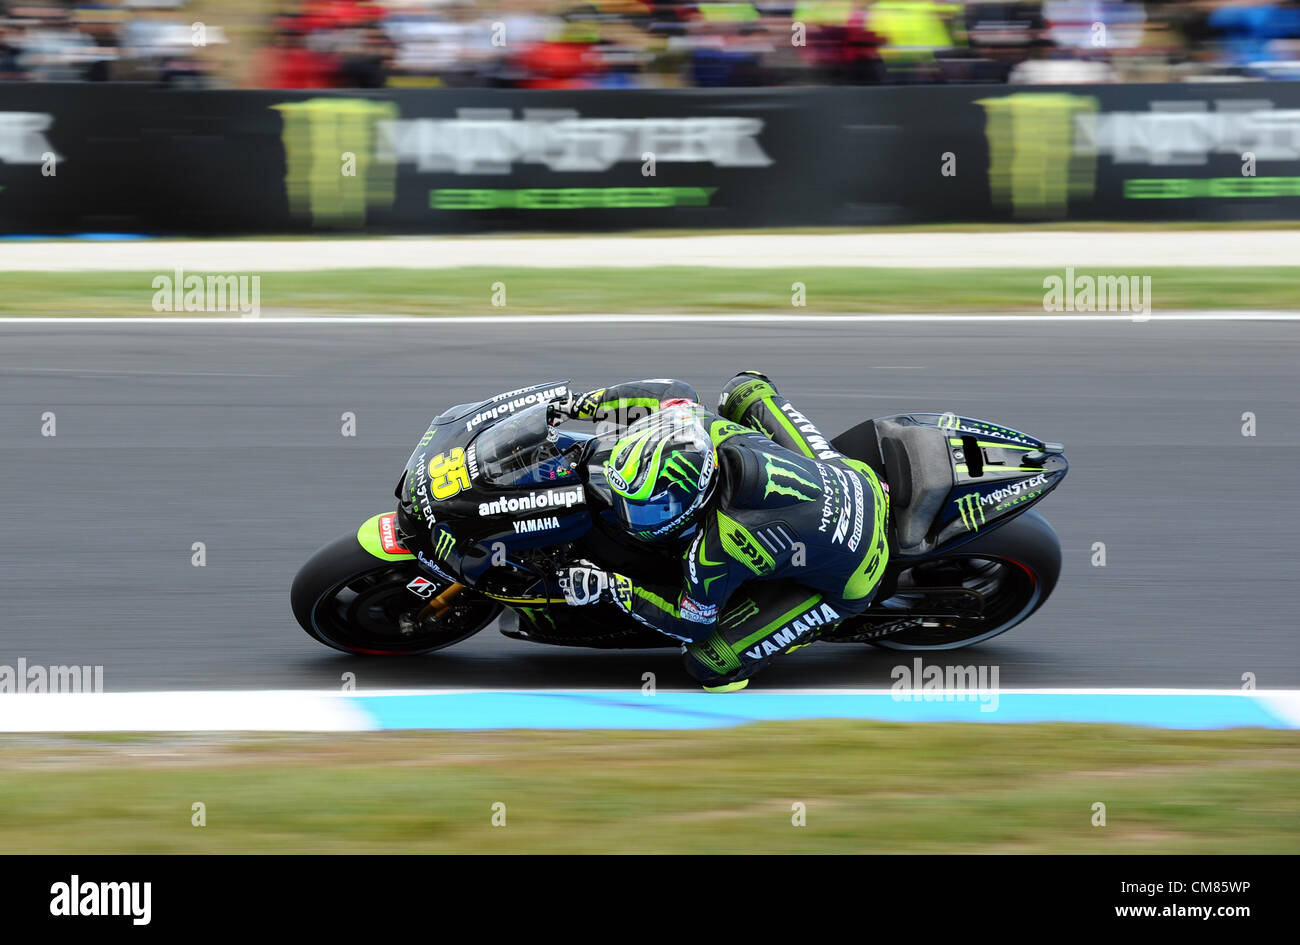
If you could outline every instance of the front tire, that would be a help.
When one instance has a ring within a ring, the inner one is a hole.
[[[316,640],[342,652],[360,655],[399,656],[426,653],[456,644],[488,626],[500,614],[500,605],[468,589],[462,589],[441,614],[430,614],[428,603],[406,589],[406,585],[417,576],[429,577],[412,560],[382,561],[361,548],[355,534],[349,534],[321,548],[299,570],[290,589],[293,614],[304,630]],[[440,583],[434,597],[452,585]]]

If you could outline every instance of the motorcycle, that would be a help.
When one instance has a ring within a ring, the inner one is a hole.
[[[568,392],[565,384],[540,384],[451,408],[435,418],[414,450],[394,491],[398,509],[378,514],[316,552],[298,571],[291,588],[292,611],[301,627],[317,641],[346,653],[391,656],[422,654],[460,643],[500,619],[502,634],[544,644],[606,648],[679,647],[680,643],[635,622],[613,606],[569,607],[554,577],[561,566],[581,558],[644,580],[676,587],[681,583],[680,553],[634,544],[618,528],[602,466],[619,433],[564,430],[554,404]],[[1060,540],[1035,507],[1061,483],[1069,468],[1061,446],[994,423],[952,414],[913,413],[866,420],[831,440],[835,450],[869,464],[890,488],[890,562],[870,608],[823,633],[819,642],[860,643],[897,650],[952,650],[983,642],[1024,622],[1046,602],[1058,580],[1061,562]],[[723,612],[755,607],[762,587],[731,602]]]

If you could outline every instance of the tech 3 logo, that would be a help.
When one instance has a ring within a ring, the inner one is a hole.
[[[968,531],[977,532],[980,526],[987,521],[982,507],[981,496],[979,492],[973,492],[957,498],[957,507],[963,523]]]

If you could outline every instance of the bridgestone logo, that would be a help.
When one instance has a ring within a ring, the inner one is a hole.
[[[475,416],[466,423],[466,431],[470,432],[483,423],[512,413],[524,407],[547,402],[564,396],[567,392],[567,385],[508,399],[516,392],[499,396],[499,402]]]
[[[553,508],[568,508],[576,504],[583,504],[585,500],[582,488],[560,489],[531,493],[527,496],[503,498],[479,504],[478,510],[479,516],[486,516]]]
[[[855,475],[851,479],[853,488],[855,509],[854,518],[854,530],[847,547],[852,551],[856,551],[860,543],[864,528],[865,499],[861,476]]]

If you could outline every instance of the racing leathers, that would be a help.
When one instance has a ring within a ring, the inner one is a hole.
[[[683,641],[687,671],[713,692],[741,688],[746,680],[775,657],[812,642],[838,622],[867,608],[888,562],[886,531],[889,492],[869,467],[836,451],[816,427],[761,375],[749,373],[736,376],[723,390],[718,414],[700,406],[695,391],[681,381],[637,381],[591,392],[575,399],[569,412],[575,417],[623,424],[666,406],[688,403],[706,428],[717,452],[718,482],[694,528],[681,539],[681,584],[658,587],[621,574],[609,574],[594,585],[638,622]]]

